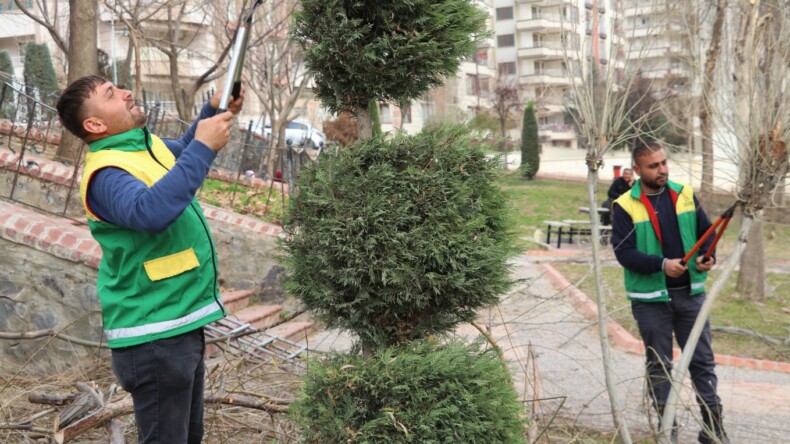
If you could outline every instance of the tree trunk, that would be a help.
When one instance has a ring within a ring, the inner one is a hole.
[[[715,17],[711,33],[711,40],[706,55],[703,77],[702,101],[699,115],[702,135],[702,180],[699,198],[703,203],[710,202],[713,194],[714,184],[713,124],[712,120],[713,98],[716,88],[715,74],[718,57],[721,51],[722,31],[725,13],[725,0],[718,0],[715,6],[716,10]]]
[[[588,204],[590,208],[591,236],[592,251],[593,255],[592,259],[598,315],[598,329],[605,375],[605,382],[610,401],[614,427],[618,432],[623,443],[628,444],[632,442],[629,431],[618,396],[617,385],[614,374],[609,341],[607,321],[608,315],[603,287],[603,279],[601,266],[599,221],[596,191],[598,183],[597,162],[593,162],[588,171],[587,179],[588,199]]]
[[[69,0],[70,9],[69,28],[69,42],[67,83],[70,84],[77,79],[86,75],[96,74],[98,70],[97,39],[98,7],[98,0]],[[82,141],[64,129],[55,157],[60,160],[74,161],[75,168],[82,160],[76,158]]]
[[[740,269],[737,282],[736,289],[740,295],[750,300],[757,301],[762,301],[765,294],[765,283],[766,279],[763,234],[763,221],[755,219],[747,236],[747,241],[745,249],[740,261]]]
[[[358,140],[363,140],[370,139],[373,134],[372,122],[370,114],[369,109],[365,108],[358,108],[356,111],[356,116],[357,128]]]
[[[733,251],[722,266],[720,274],[711,287],[701,308],[680,358],[673,372],[671,388],[662,420],[662,424],[673,424],[678,403],[679,394],[682,387],[682,382],[686,376],[691,359],[703,329],[712,309],[715,299],[724,287],[732,274],[736,264],[742,257],[745,246],[744,238],[749,231],[754,220],[752,217],[744,217],[736,245]],[[663,427],[659,440],[659,444],[670,444],[671,427]]]

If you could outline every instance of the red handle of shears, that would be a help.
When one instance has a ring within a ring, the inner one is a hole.
[[[724,231],[733,215],[737,204],[736,202],[718,217],[714,223],[703,235],[689,252],[685,255],[681,261],[681,265],[686,265],[691,258],[702,246],[713,233],[720,224],[722,228],[716,236],[710,247],[704,257],[706,261],[709,258]]]

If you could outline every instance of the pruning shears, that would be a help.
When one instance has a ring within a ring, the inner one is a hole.
[[[227,111],[231,98],[238,98],[241,88],[241,75],[252,23],[253,13],[257,6],[263,3],[263,0],[255,0],[255,3],[243,13],[241,24],[237,31],[234,42],[231,59],[217,113],[221,113]]]
[[[726,229],[733,215],[738,202],[737,202],[723,212],[697,242],[691,250],[685,255],[681,261],[681,265],[686,265],[691,258],[702,246],[720,225],[721,228],[716,235],[710,246],[703,257],[703,262],[707,262],[710,258],[710,257],[722,235]]]

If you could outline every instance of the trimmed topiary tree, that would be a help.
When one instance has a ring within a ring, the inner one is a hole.
[[[534,102],[530,101],[525,110],[523,116],[521,144],[521,170],[525,178],[532,180],[538,171],[540,163],[540,150],[538,128],[534,107]]]
[[[487,37],[488,13],[469,0],[416,0],[392,2],[383,2],[372,0],[302,0],[300,9],[296,14],[292,34],[305,52],[305,64],[315,83],[313,91],[325,107],[334,112],[349,111],[357,117],[360,139],[371,137],[370,119],[368,108],[370,99],[394,104],[407,103],[442,83],[447,76],[454,76],[464,58],[472,54]]]
[[[499,162],[486,156],[486,147],[474,144],[466,128],[439,126],[413,136],[398,136],[392,140],[375,138],[360,142],[336,155],[322,156],[317,163],[300,174],[299,192],[290,202],[285,219],[283,248],[288,254],[284,259],[289,271],[288,290],[297,296],[329,326],[350,330],[371,348],[401,344],[453,329],[457,324],[474,320],[477,309],[494,304],[511,285],[507,261],[514,252],[514,234],[509,230],[506,201],[493,179],[500,173]]]
[[[456,342],[441,346],[432,340],[397,348],[390,348],[368,359],[355,355],[334,355],[322,362],[312,361],[300,401],[291,406],[292,417],[303,426],[303,436],[306,443],[440,443],[446,442],[469,443],[524,443],[523,433],[525,422],[520,416],[522,408],[513,389],[508,371],[492,349],[481,351],[479,343],[468,346]]]

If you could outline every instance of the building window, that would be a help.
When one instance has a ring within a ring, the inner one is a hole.
[[[479,90],[478,85],[479,80],[477,75],[467,74],[465,80],[466,94],[472,96],[477,95]]]
[[[501,8],[496,8],[496,19],[497,21],[504,20],[508,20],[513,19],[514,15],[513,11],[513,7],[499,7]]]
[[[479,65],[488,66],[488,48],[479,48],[476,52],[474,57],[474,61]]]
[[[383,124],[392,124],[392,117],[391,108],[389,104],[382,104],[379,106],[379,110],[380,122]]]
[[[500,47],[511,47],[515,46],[515,38],[514,34],[504,34],[506,35],[501,35],[497,36],[497,46]]]
[[[407,107],[401,109],[401,116],[402,124],[408,123],[412,123],[411,106],[407,106]]]
[[[499,73],[505,75],[511,75],[516,74],[516,66],[515,62],[506,62],[502,63],[499,63],[498,67],[499,69]]]

